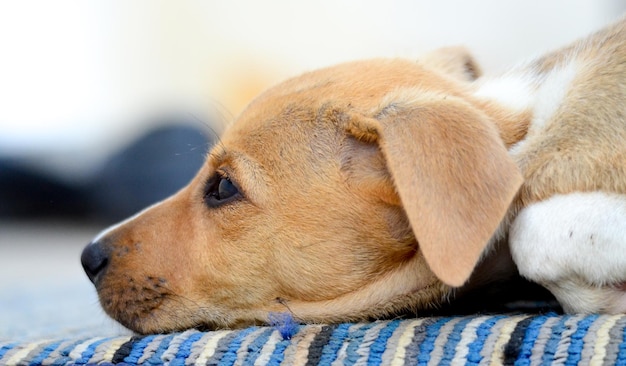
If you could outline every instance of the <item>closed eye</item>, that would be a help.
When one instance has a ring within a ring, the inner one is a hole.
[[[205,203],[210,207],[214,208],[236,200],[241,198],[241,193],[237,187],[228,176],[217,172],[207,183],[204,198]]]

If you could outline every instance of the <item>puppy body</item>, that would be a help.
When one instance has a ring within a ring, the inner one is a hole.
[[[83,251],[82,262],[98,291],[104,310],[127,327],[142,333],[189,328],[194,326],[225,327],[268,321],[268,313],[289,311],[300,322],[322,322],[367,319],[409,310],[418,312],[443,303],[455,295],[515,274],[505,241],[511,228],[512,253],[523,274],[551,289],[564,278],[536,269],[562,259],[562,248],[579,249],[586,241],[577,239],[557,249],[560,239],[545,234],[548,222],[528,219],[561,210],[558,202],[551,204],[550,198],[575,194],[608,194],[607,208],[618,207],[626,190],[626,128],[623,117],[626,88],[626,32],[623,21],[572,46],[525,65],[499,77],[474,80],[481,72],[463,49],[443,49],[415,62],[399,60],[375,60],[349,63],[305,74],[276,86],[255,99],[227,130],[194,180],[176,195],[103,233]],[[569,286],[597,287],[617,294],[610,304],[594,305],[595,297],[571,298],[552,291],[570,309],[621,311],[620,294],[626,275],[611,272],[610,280],[593,281],[580,265],[563,263],[564,273],[582,271]],[[620,249],[619,234],[611,234],[607,250]],[[551,244],[544,252],[530,249],[537,239]],[[598,212],[594,232],[602,233],[606,226]],[[553,224],[571,224],[567,216]]]
[[[524,176],[524,182],[508,216],[512,218],[522,210],[513,223],[510,241],[513,257],[522,275],[547,287],[557,298],[567,312],[626,312],[626,263],[622,254],[626,249],[624,211],[626,187],[626,105],[626,29],[622,21],[578,43],[509,72],[503,77],[478,84],[475,95],[493,100],[512,109],[530,111],[531,116],[526,135],[508,149]],[[505,220],[502,228],[507,228],[512,220]]]
[[[557,194],[566,194],[578,191],[624,192],[626,187],[623,144],[626,133],[624,126],[624,108],[626,64],[626,30],[624,20],[615,25],[569,47],[522,66],[496,79],[484,81],[477,85],[476,95],[510,108],[529,112],[529,120],[515,125],[527,124],[526,135],[510,147],[510,153],[524,175],[524,183],[518,196],[519,205],[524,206]],[[500,123],[501,128],[508,128]]]

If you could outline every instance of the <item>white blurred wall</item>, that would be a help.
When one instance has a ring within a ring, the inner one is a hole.
[[[413,56],[438,46],[464,44],[473,51],[486,70],[500,70],[507,65],[569,42],[615,19],[626,10],[624,0],[524,0],[362,1],[323,0],[312,2],[296,2],[287,0],[243,1],[148,0],[142,1],[118,0],[87,1],[77,0],[38,1],[0,1],[0,155],[34,155],[39,163],[53,170],[79,170],[128,141],[145,128],[150,116],[174,110],[191,112],[207,120],[215,100],[234,115],[260,90],[286,77],[314,68],[352,59],[381,56]]]

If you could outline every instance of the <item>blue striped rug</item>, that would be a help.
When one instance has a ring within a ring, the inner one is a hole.
[[[502,315],[424,318],[330,325],[295,325],[291,327],[252,327],[240,330],[204,332],[192,330],[181,333],[144,336],[76,339],[44,340],[24,343],[0,342],[0,365],[83,365],[87,364],[204,365],[482,365],[616,365],[626,365],[626,315],[609,316],[605,315],[572,316],[551,314],[536,315]]]

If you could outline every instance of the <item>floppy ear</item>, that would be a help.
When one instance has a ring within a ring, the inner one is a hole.
[[[437,49],[420,56],[417,62],[422,65],[453,77],[459,80],[468,81],[473,81],[481,76],[482,72],[475,59],[465,47],[457,46],[459,47],[446,47]]]
[[[439,96],[418,98],[408,103],[392,102],[383,107],[374,117],[351,116],[347,131],[363,141],[377,142],[385,158],[388,169],[421,250],[433,273],[448,285],[461,286],[470,276],[481,255],[502,219],[522,182],[521,173],[509,155],[493,123],[481,112],[459,98]]]

